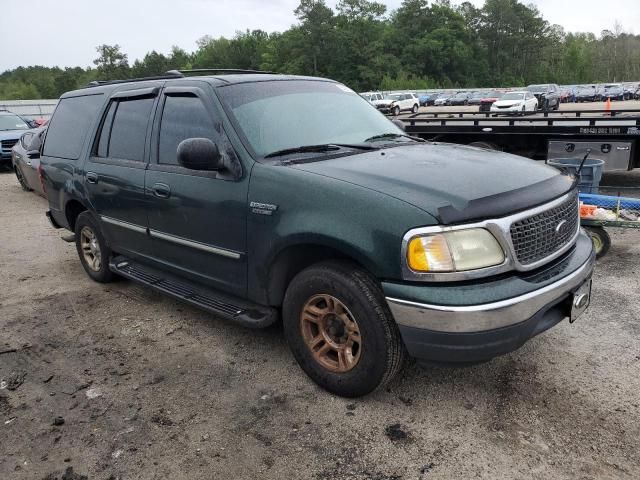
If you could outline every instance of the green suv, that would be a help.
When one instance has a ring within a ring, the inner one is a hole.
[[[518,348],[530,338],[568,317],[572,322],[588,306],[594,258],[591,241],[580,231],[575,180],[551,168],[524,158],[465,146],[431,143],[409,135],[345,85],[326,79],[245,72],[221,72],[195,77],[172,71],[164,76],[125,82],[98,83],[63,95],[52,118],[41,154],[42,174],[49,200],[51,224],[74,231],[79,258],[89,277],[105,283],[118,274],[248,327],[261,328],[282,320],[288,344],[302,369],[320,386],[341,396],[361,396],[385,384],[399,371],[407,354],[424,361],[466,364],[485,361]]]

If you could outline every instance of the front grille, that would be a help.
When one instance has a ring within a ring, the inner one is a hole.
[[[3,140],[1,141],[1,145],[3,150],[11,150],[13,147],[18,141],[17,139],[11,139],[9,140]]]
[[[515,254],[519,263],[523,265],[529,265],[548,257],[567,245],[574,237],[578,228],[579,220],[579,206],[577,192],[574,192],[567,200],[558,206],[511,224],[510,232]]]

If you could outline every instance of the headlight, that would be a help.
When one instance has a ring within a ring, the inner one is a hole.
[[[459,230],[425,235],[412,238],[408,243],[406,260],[410,269],[419,273],[435,273],[465,271],[484,268],[502,264],[505,260],[504,252],[496,239],[488,230],[479,228],[464,230]]]

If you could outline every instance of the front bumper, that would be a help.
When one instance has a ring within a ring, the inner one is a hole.
[[[522,112],[523,105],[517,105],[509,107],[501,108],[493,106],[490,109],[491,113],[518,113]]]
[[[442,305],[425,303],[387,295],[387,302],[398,325],[409,354],[419,359],[442,362],[473,362],[484,361],[519,348],[530,338],[548,329],[570,315],[574,291],[590,279],[595,263],[595,257],[591,244],[587,245],[580,237],[576,248],[556,265],[532,277],[532,284],[542,284],[538,288],[507,299],[495,299],[487,303],[455,305]],[[455,290],[442,293],[450,298],[460,295],[475,298],[479,297],[478,292],[474,292],[473,286],[465,285],[452,287],[442,286],[443,289]],[[507,280],[503,280],[494,287],[504,291]],[[486,287],[478,290],[486,294]]]

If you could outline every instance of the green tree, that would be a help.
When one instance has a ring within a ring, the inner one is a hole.
[[[110,45],[104,44],[95,48],[99,55],[93,62],[97,69],[97,77],[101,80],[110,80],[127,78],[129,73],[129,67],[127,54],[121,52],[121,47],[118,45]]]

